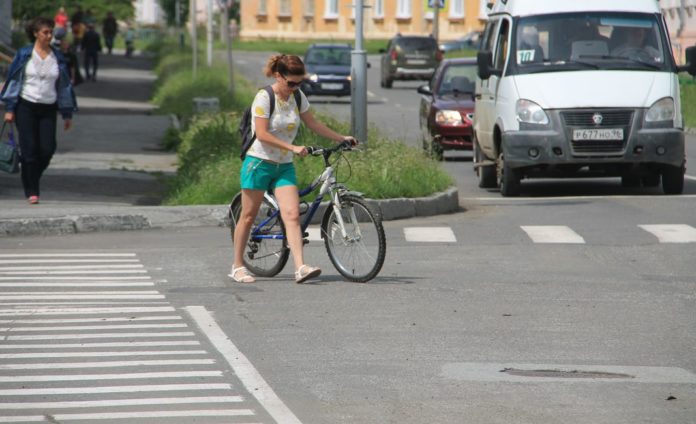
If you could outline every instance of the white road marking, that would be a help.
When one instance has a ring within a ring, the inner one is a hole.
[[[174,356],[183,355],[204,355],[208,353],[204,350],[186,350],[182,351],[126,351],[104,352],[55,352],[25,353],[0,354],[0,359],[19,359],[40,358],[64,358],[87,357],[108,357],[151,356],[165,356],[170,355]]]
[[[189,306],[185,308],[200,329],[228,362],[248,392],[251,393],[276,422],[286,424],[302,424],[299,420],[282,401],[254,367],[244,354],[237,348],[221,329],[208,311],[203,306]]]
[[[4,277],[0,277],[0,281],[9,281],[16,280],[25,281],[30,280],[53,281],[63,281],[67,280],[74,281],[106,282],[127,281],[151,281],[149,276],[109,276],[105,277],[95,276],[72,276],[68,277],[52,276],[48,277],[42,276],[26,276],[18,277],[6,276]],[[158,280],[155,282],[168,282],[165,280]]]
[[[136,257],[136,253],[29,253],[25,254],[0,254],[0,258],[48,258],[52,257],[61,258],[66,258],[85,257],[89,258],[98,257]]]
[[[191,340],[182,340],[180,341],[165,341],[143,342],[112,342],[90,343],[71,343],[49,344],[44,343],[38,344],[0,344],[0,349],[47,349],[80,348],[88,349],[89,348],[104,348],[127,347],[152,347],[175,346],[197,346],[201,344],[197,341]]]
[[[43,283],[39,282],[35,283],[4,283],[0,282],[0,288],[7,287],[150,287],[156,284],[152,282],[126,282],[118,283],[112,282],[98,283],[100,282],[92,283],[81,283],[77,282],[69,283]]]
[[[378,96],[374,93],[368,90],[367,91],[367,96],[371,98],[377,97]]]
[[[111,325],[87,326],[62,326],[40,327],[16,327],[0,328],[0,332],[24,332],[47,331],[70,331],[93,330],[110,330],[133,329],[144,329],[167,328],[188,328],[187,324],[153,324]]]
[[[168,306],[166,307],[136,307],[86,308],[44,308],[22,309],[0,309],[0,316],[43,315],[61,315],[84,314],[106,314],[129,313],[160,312],[175,312],[175,308]]]
[[[178,391],[220,390],[232,390],[231,384],[172,384],[170,385],[144,385],[122,386],[82,387],[67,387],[47,388],[25,389],[0,389],[0,396],[36,396],[55,395],[78,394],[94,394],[117,393],[155,392]]]
[[[457,241],[455,235],[450,227],[408,227],[404,228],[405,241],[414,242],[443,242],[447,243],[449,242],[453,243]]]
[[[660,243],[691,243],[696,242],[696,228],[689,225],[681,224],[676,224],[672,225],[639,225],[639,227],[657,237]]]
[[[127,264],[125,265],[78,265],[62,266],[58,265],[50,266],[4,266],[0,267],[0,272],[9,271],[47,270],[53,271],[72,270],[105,270],[136,269],[140,269],[144,268],[142,264]]]
[[[151,366],[197,365],[210,365],[216,362],[211,359],[192,359],[190,360],[152,360],[130,361],[114,361],[92,362],[68,363],[39,363],[17,364],[0,364],[0,370],[28,370],[51,369],[73,369],[96,368],[113,368],[128,367]]]
[[[0,382],[7,382],[11,383],[24,382],[44,382],[67,381],[83,381],[133,379],[146,381],[151,379],[172,378],[176,379],[187,378],[222,377],[222,371],[180,371],[178,372],[157,372],[135,373],[96,374],[47,375],[9,376],[0,376]]]
[[[77,334],[53,334],[31,335],[4,336],[4,340],[18,341],[21,340],[60,340],[83,339],[116,338],[146,338],[169,337],[190,337],[196,335],[192,332],[165,332],[163,333],[99,333]]]
[[[586,383],[590,382],[613,383],[687,384],[696,384],[696,375],[682,368],[670,367],[627,366],[585,365],[555,364],[541,364],[489,363],[467,362],[463,363],[451,363],[443,365],[441,376],[445,378],[456,380],[483,382],[514,382],[537,383],[561,382],[566,383]],[[626,378],[577,378],[521,376],[503,372],[505,368],[528,371],[541,370],[547,371],[551,370],[568,372],[577,371],[592,373],[601,373],[624,374],[631,376]]]
[[[566,226],[521,226],[521,227],[535,243],[554,243],[577,244],[584,244],[585,242],[584,238],[579,235],[570,228]]]
[[[181,320],[182,316],[172,315],[165,316],[149,316],[127,317],[113,317],[91,318],[50,319],[27,319],[5,320],[0,320],[0,324],[54,324],[77,323],[84,323],[97,322],[101,323],[108,322],[127,322],[150,321],[158,321]]]
[[[133,299],[138,300],[165,299],[165,296],[161,294],[153,295],[122,295],[118,294],[102,295],[71,295],[67,294],[61,295],[40,295],[27,294],[23,295],[16,295],[8,296],[0,295],[0,300],[101,300],[99,299],[108,300],[122,300]]]
[[[53,408],[57,409],[64,408],[80,408],[103,407],[158,405],[192,404],[201,403],[236,403],[244,401],[241,396],[212,396],[208,397],[192,397],[170,398],[150,398],[128,399],[117,399],[93,401],[73,401],[51,402],[4,402],[0,403],[0,409],[16,409]]]
[[[0,260],[0,264],[4,265],[7,264],[23,264],[38,263],[42,264],[51,263],[97,263],[101,264],[108,263],[136,263],[140,261],[137,259],[53,259],[37,258],[35,259],[12,259]]]
[[[58,414],[50,415],[54,422],[59,422],[75,420],[115,420],[134,419],[138,420],[142,419],[151,418],[212,417],[224,416],[225,417],[254,415],[254,411],[247,409],[234,409],[232,410],[208,410],[174,411],[170,410],[166,411],[151,411],[129,412],[116,413],[114,412],[107,413],[79,414]],[[28,422],[46,422],[46,417],[42,415],[40,416],[22,416],[0,417],[0,423],[11,423],[16,424]]]
[[[321,228],[319,227],[308,227],[306,231],[309,235],[308,236],[308,240],[313,241],[322,241],[321,234]]]
[[[130,274],[147,273],[147,270],[131,269],[123,269],[121,270],[87,270],[53,271],[49,270],[41,271],[0,271],[0,274],[5,275],[21,275],[25,276],[34,275],[55,275],[78,274]]]
[[[695,176],[685,175],[685,179],[693,181],[696,181],[696,177]]]

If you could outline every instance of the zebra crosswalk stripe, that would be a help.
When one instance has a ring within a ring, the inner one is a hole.
[[[521,226],[521,229],[526,232],[533,242],[538,243],[559,243],[580,244],[584,244],[585,242],[584,238],[567,226],[556,226],[546,225],[544,226]]]

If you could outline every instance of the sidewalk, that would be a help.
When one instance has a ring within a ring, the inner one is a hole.
[[[161,151],[159,144],[166,130],[172,124],[171,117],[153,114],[154,107],[147,102],[152,96],[154,77],[152,60],[141,56],[126,58],[121,55],[101,55],[97,82],[85,82],[76,88],[79,112],[74,115],[73,128],[67,132],[63,131],[60,117],[58,124],[58,150],[41,181],[41,204],[28,205],[24,196],[19,175],[0,174],[0,236],[47,235],[100,231],[132,230],[178,226],[223,225],[227,213],[226,205],[168,207],[159,206],[167,190],[161,176],[175,173],[177,157],[173,153]],[[394,199],[379,202],[385,219],[395,219],[452,212],[458,210],[457,190],[451,188],[448,192],[422,199]]]

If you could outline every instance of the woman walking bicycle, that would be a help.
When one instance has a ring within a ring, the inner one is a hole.
[[[295,102],[294,90],[298,90],[306,74],[304,63],[297,55],[274,55],[268,61],[264,70],[265,76],[276,78],[272,86],[275,104],[271,113],[270,95],[264,89],[258,92],[252,104],[252,130],[257,137],[249,149],[242,165],[240,178],[242,210],[234,232],[234,259],[230,276],[235,282],[252,283],[256,280],[243,264],[244,247],[266,191],[272,189],[278,202],[282,219],[286,230],[288,246],[293,257],[296,283],[302,283],[321,274],[321,269],[309,265],[304,262],[298,191],[293,156],[305,157],[309,153],[307,147],[293,144],[301,122],[318,135],[338,142],[349,141],[353,144],[358,144],[354,137],[338,134],[316,119],[311,112],[309,103],[304,94],[300,93],[300,105]]]

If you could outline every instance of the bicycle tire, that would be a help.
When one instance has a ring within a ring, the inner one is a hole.
[[[382,223],[381,212],[375,210],[363,198],[353,195],[341,195],[340,200],[340,213],[345,225],[347,237],[343,238],[335,210],[331,205],[327,208],[322,221],[321,232],[329,258],[338,272],[347,279],[354,282],[366,282],[378,275],[384,263],[386,252],[386,240]]]
[[[255,275],[265,277],[272,277],[278,274],[285,266],[289,257],[285,228],[279,215],[267,223],[261,231],[264,234],[275,234],[283,237],[276,239],[258,238],[250,237],[245,246],[243,261],[248,270]],[[276,209],[265,197],[255,218],[251,231],[252,235],[256,230],[258,225],[274,213]],[[241,198],[235,198],[230,206],[231,224],[231,236],[234,243],[234,233],[241,211]]]

